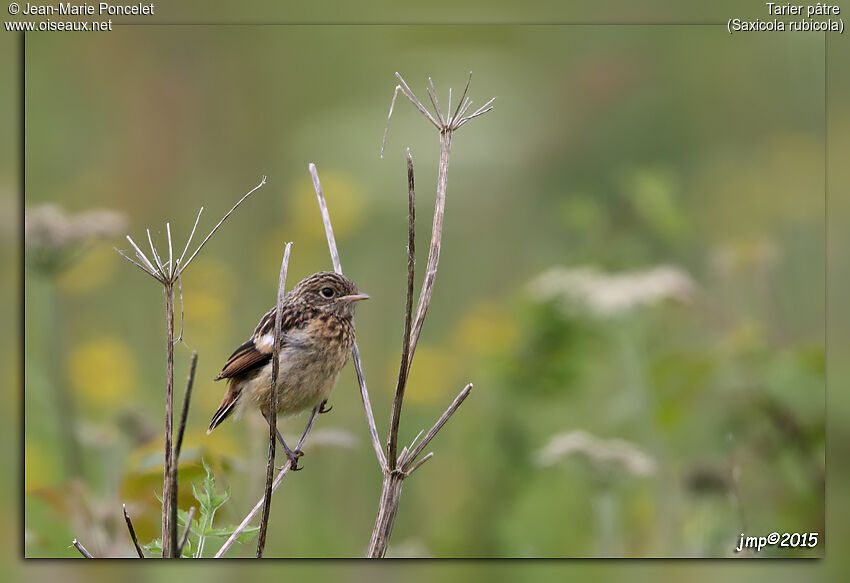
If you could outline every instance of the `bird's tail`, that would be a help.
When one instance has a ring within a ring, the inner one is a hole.
[[[206,434],[209,434],[223,421],[233,412],[239,400],[241,393],[241,389],[236,388],[236,383],[231,380],[230,384],[222,402],[213,416]]]

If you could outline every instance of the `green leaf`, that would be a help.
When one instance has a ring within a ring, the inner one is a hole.
[[[204,481],[205,488],[209,491],[214,491],[215,485],[215,478],[214,473],[212,469],[202,457],[201,462],[206,474]]]
[[[222,494],[219,494],[214,491],[210,491],[210,502],[213,511],[218,510],[222,505],[228,501],[230,497],[230,492],[228,487]]]
[[[177,513],[178,524],[182,526],[185,526],[188,519],[188,511],[186,511],[179,509],[178,508]]]
[[[201,513],[204,515],[210,514],[211,510],[211,502],[210,495],[208,490],[201,491],[197,486],[198,485],[193,484],[192,487],[194,496],[198,502],[200,506]]]
[[[223,493],[217,493],[215,487],[215,476],[211,467],[207,464],[205,460],[201,459],[202,465],[205,471],[205,477],[202,484],[202,489],[193,484],[193,493],[201,508],[201,512],[202,516],[207,516],[213,513],[229,500],[230,496],[230,491],[227,487]]]
[[[155,539],[147,544],[143,545],[143,549],[153,554],[162,554],[162,548],[161,539]]]

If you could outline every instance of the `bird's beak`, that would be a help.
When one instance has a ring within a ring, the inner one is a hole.
[[[368,294],[360,293],[359,294],[355,294],[339,297],[341,298],[337,298],[342,301],[355,302],[370,299],[370,297]]]

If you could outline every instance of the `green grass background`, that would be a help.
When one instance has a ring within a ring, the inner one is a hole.
[[[201,456],[213,462],[234,497],[217,516],[224,522],[238,521],[262,488],[263,430],[254,420],[229,425],[210,438],[202,432],[222,390],[208,381],[271,301],[283,242],[295,240],[291,281],[329,265],[305,164],[318,163],[347,271],[374,299],[358,313],[358,329],[380,429],[386,427],[399,342],[404,270],[405,206],[403,148],[410,145],[417,165],[420,251],[427,247],[437,137],[407,104],[398,104],[384,161],[376,156],[396,69],[424,99],[424,78],[458,91],[471,68],[476,103],[498,94],[497,109],[463,128],[454,142],[443,258],[402,424],[406,440],[430,423],[468,379],[477,390],[433,446],[438,455],[406,486],[393,542],[435,556],[728,556],[743,518],[726,491],[695,491],[686,479],[696,469],[741,466],[741,499],[750,531],[824,530],[824,180],[824,44],[822,35],[727,35],[717,27],[134,27],[104,37],[27,37],[27,205],[56,201],[73,211],[106,206],[126,213],[137,240],[148,225],[161,240],[166,216],[184,237],[200,204],[209,222],[266,173],[271,181],[227,223],[184,280],[187,343],[201,352],[198,382],[189,424],[181,506],[188,507]],[[129,268],[104,242],[52,284],[26,271],[25,549],[27,556],[75,556],[67,541],[91,531],[90,550],[130,554],[120,518],[120,502],[136,505],[141,538],[156,535],[159,441],[140,442],[127,420],[160,429],[162,402],[162,297],[155,284]],[[273,507],[269,556],[356,556],[362,552],[371,528],[380,479],[369,447],[352,370],[345,371],[323,426],[348,432],[360,441],[357,449],[317,448],[308,452],[308,469],[285,485]],[[550,266],[592,265],[615,272],[661,264],[674,263],[690,273],[700,289],[692,303],[655,306],[612,320],[565,316],[529,300],[527,282]],[[581,428],[607,438],[627,439],[659,460],[659,472],[651,479],[599,472],[574,459],[544,470],[531,461],[553,433]],[[62,381],[75,392],[87,455],[85,480],[74,490],[64,478],[47,365],[58,358]],[[54,283],[59,307],[55,320],[45,321],[42,300]],[[778,408],[801,430],[797,443],[771,412]],[[97,514],[87,527],[71,507],[81,499]],[[597,512],[602,499],[614,501],[608,525]],[[184,377],[189,350],[178,348],[178,380]]]

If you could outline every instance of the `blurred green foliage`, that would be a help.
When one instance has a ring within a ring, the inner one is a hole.
[[[437,456],[405,485],[391,553],[450,557],[730,556],[741,532],[824,531],[824,356],[823,43],[820,35],[724,35],[714,27],[297,27],[130,27],[102,36],[27,36],[27,206],[56,202],[74,213],[101,206],[127,214],[134,239],[148,226],[161,244],[167,219],[183,239],[203,204],[203,232],[265,173],[270,182],[229,219],[184,277],[185,343],[201,354],[181,466],[180,508],[195,504],[191,486],[207,476],[200,459],[209,460],[233,497],[216,515],[224,523],[237,523],[262,495],[266,433],[255,415],[204,434],[224,387],[208,381],[273,300],[283,242],[294,240],[290,282],[330,265],[305,165],[314,160],[319,168],[347,273],[374,299],[357,312],[358,335],[381,434],[386,428],[401,336],[407,208],[403,147],[411,146],[417,171],[419,264],[424,266],[437,148],[431,127],[405,103],[397,104],[384,161],[377,154],[397,69],[420,95],[430,74],[444,99],[474,71],[470,93],[477,104],[497,94],[496,110],[460,130],[453,145],[443,251],[434,299],[414,365],[402,425],[403,442],[429,426],[467,380],[477,388],[433,445]],[[164,317],[160,290],[101,244],[59,275],[26,274],[25,555],[72,558],[74,536],[97,556],[133,556],[120,510],[127,503],[141,541],[157,537],[161,481]],[[380,478],[366,434],[353,371],[348,367],[306,451],[305,471],[287,478],[273,505],[266,556],[330,557],[362,555],[374,521]],[[663,265],[678,265],[696,284],[688,301],[666,301],[603,318],[535,298],[529,283],[550,267],[590,265],[612,274]],[[536,456],[556,434],[577,430],[630,443],[656,462],[652,475],[635,475],[573,455],[544,468]],[[53,388],[59,382],[73,393],[84,464],[79,477],[66,473]],[[759,556],[821,556],[815,551],[764,549]],[[177,347],[177,380],[187,374],[190,348]],[[304,417],[284,422],[285,434],[300,431]],[[229,554],[252,556],[249,544]]]

